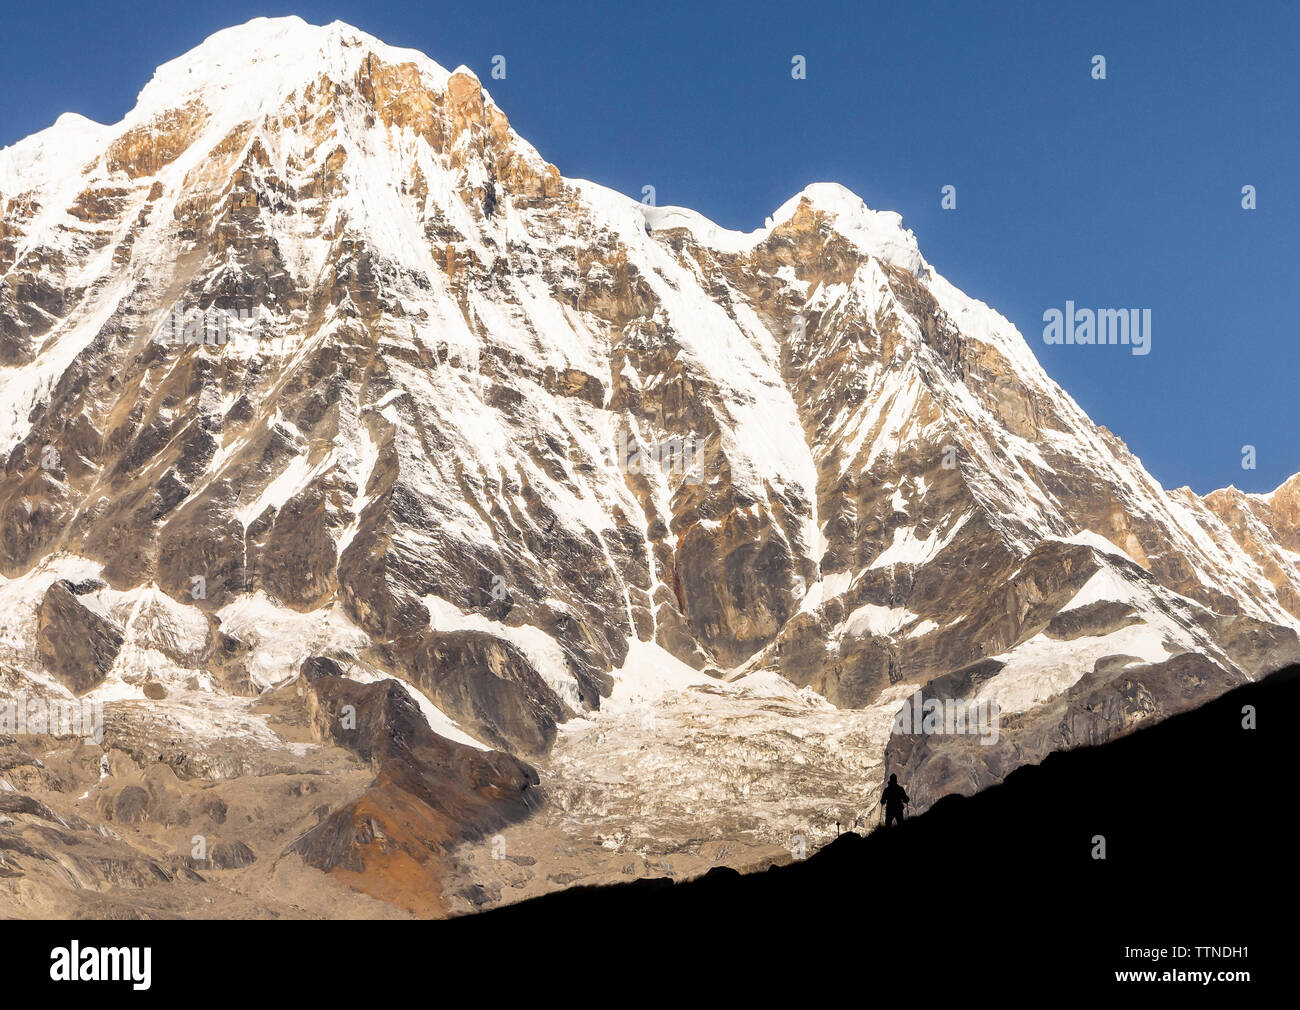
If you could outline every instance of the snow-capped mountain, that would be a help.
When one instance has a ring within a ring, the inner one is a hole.
[[[798,835],[811,844],[858,819],[889,760],[921,801],[995,781],[1018,764],[1193,705],[1300,655],[1300,475],[1269,496],[1167,490],[1045,374],[1012,324],[938,275],[896,213],[874,211],[837,184],[810,185],[749,234],[729,231],[684,208],[653,207],[564,175],[515,132],[477,79],[338,23],[318,28],[291,17],[230,28],[157,71],[124,121],[107,127],[72,116],[0,153],[0,666],[6,693],[108,702],[104,743],[38,762],[34,737],[11,735],[4,781],[107,853],[58,877],[23,868],[9,894],[22,907],[105,909],[90,898],[130,852],[172,885],[164,899],[140,884],[134,902],[184,909],[201,897],[236,915],[283,906],[322,915],[360,908],[352,888],[400,909],[437,914],[581,881],[767,859]],[[1000,740],[890,734],[892,714],[918,688],[932,697],[995,700],[1003,716]],[[220,839],[222,859],[189,851],[198,834]],[[146,826],[131,839],[104,822]]]

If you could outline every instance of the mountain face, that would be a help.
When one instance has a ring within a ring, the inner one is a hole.
[[[29,914],[447,914],[564,885],[786,859],[794,836],[813,846],[869,811],[888,762],[923,807],[946,792],[977,790],[1051,751],[1104,739],[1199,703],[1300,656],[1300,475],[1269,495],[1168,491],[1046,375],[1013,325],[936,274],[897,214],[873,211],[839,185],[810,185],[750,234],[724,230],[689,210],[648,206],[561,173],[515,132],[475,78],[345,27],[278,18],[226,30],[157,72],[123,122],[105,127],[71,115],[0,154],[0,697],[105,703],[100,743],[1,729],[0,901]],[[891,733],[893,715],[918,689],[927,698],[996,703],[998,737]]]

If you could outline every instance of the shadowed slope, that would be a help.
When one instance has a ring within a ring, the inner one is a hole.
[[[870,956],[893,954],[914,980],[928,958],[953,967],[1050,973],[1065,968],[1058,981],[1106,982],[1115,970],[1149,967],[1124,958],[1124,946],[1252,945],[1271,916],[1294,906],[1296,877],[1284,806],[1294,789],[1291,721],[1300,703],[1300,666],[1293,666],[1203,706],[1105,745],[1053,754],[973,797],[948,796],[898,829],[842,837],[805,861],[747,877],[725,869],[679,885],[662,880],[601,888],[576,889],[461,920],[464,930],[562,929],[580,923],[719,938],[783,934],[802,947],[804,938],[848,942]],[[1092,858],[1100,836],[1104,837],[1106,859]],[[1186,970],[1211,967],[1204,961],[1179,965]],[[1242,725],[1252,709],[1257,729]]]

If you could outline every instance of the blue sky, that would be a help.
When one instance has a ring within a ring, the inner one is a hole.
[[[639,198],[644,185],[655,185],[658,203],[689,205],[726,226],[748,230],[810,181],[840,181],[876,208],[900,211],[929,261],[955,284],[1001,311],[1020,327],[1045,367],[1097,421],[1120,435],[1166,487],[1271,489],[1300,468],[1300,352],[1300,4],[1287,0],[1264,3],[781,3],[571,2],[415,3],[43,2],[6,6],[0,38],[0,146],[48,126],[64,110],[112,123],[124,116],[155,66],[182,53],[216,30],[257,16],[295,13],[316,24],[342,19],[392,44],[421,49],[449,69],[463,63],[478,71],[515,126],[567,175],[592,179]],[[1067,301],[1089,308],[1150,308],[1153,350],[1139,357],[1122,347],[1045,346],[1042,313]],[[489,80],[495,54],[507,57],[507,79]],[[1091,79],[1093,54],[1106,56],[1107,80]],[[940,190],[955,185],[957,209],[941,210]],[[790,77],[795,53],[808,61],[805,81]],[[1256,187],[1258,209],[1242,210],[1244,185]],[[1257,470],[1241,468],[1244,445],[1256,447]]]

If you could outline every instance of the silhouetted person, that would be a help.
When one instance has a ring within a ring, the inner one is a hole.
[[[895,821],[901,825],[903,818],[905,804],[909,803],[910,799],[903,788],[897,784],[897,774],[890,774],[889,782],[881,796],[881,801],[885,811],[885,826],[890,827]]]

